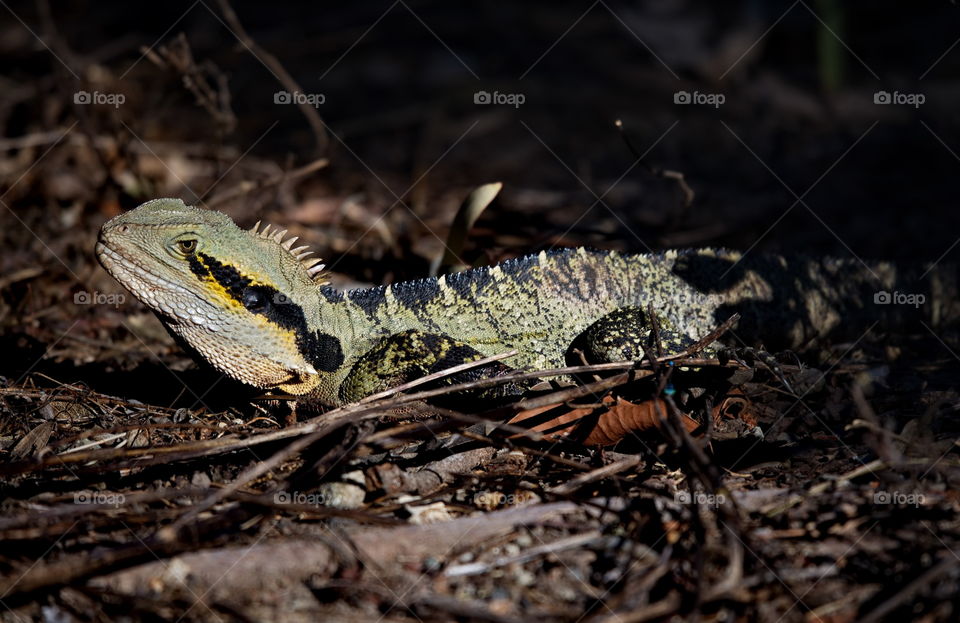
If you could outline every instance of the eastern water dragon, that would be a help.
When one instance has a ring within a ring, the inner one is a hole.
[[[259,226],[243,230],[223,213],[188,206],[178,199],[155,199],[110,220],[102,228],[95,252],[106,270],[153,311],[180,342],[223,373],[251,385],[285,392],[327,405],[344,404],[432,372],[510,350],[518,355],[469,374],[498,374],[508,369],[549,367],[640,358],[649,327],[646,315],[652,308],[668,348],[679,349],[698,340],[736,312],[741,316],[733,335],[742,344],[772,349],[799,348],[830,335],[859,336],[872,327],[893,329],[898,323],[924,321],[932,328],[960,317],[957,269],[951,266],[919,266],[902,269],[890,263],[842,259],[791,258],[718,249],[694,249],[635,255],[579,248],[554,250],[444,276],[344,292],[325,284],[323,265],[284,231]]]

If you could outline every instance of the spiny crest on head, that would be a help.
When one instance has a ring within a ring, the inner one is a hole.
[[[314,254],[306,245],[294,248],[293,244],[299,239],[295,236],[283,240],[288,230],[282,230],[278,228],[271,230],[271,225],[267,224],[261,230],[261,220],[257,222],[249,231],[256,236],[276,243],[302,264],[313,281],[320,286],[327,283],[324,270],[325,266],[320,258],[313,258],[307,257]]]

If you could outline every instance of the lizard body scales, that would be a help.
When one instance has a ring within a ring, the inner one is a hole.
[[[774,348],[795,348],[834,332],[855,336],[879,322],[886,327],[914,316],[934,324],[958,318],[957,275],[952,266],[901,270],[885,261],[865,264],[857,260],[785,258],[717,249],[696,249],[632,255],[583,249],[560,249],[436,278],[343,292],[322,283],[322,266],[283,232],[265,228],[241,229],[225,214],[187,206],[177,199],[156,199],[105,223],[97,245],[97,256],[110,274],[157,314],[170,331],[210,364],[232,377],[260,388],[275,388],[331,405],[342,404],[418,376],[515,348],[511,367],[558,367],[570,362],[571,345],[618,344],[618,335],[635,332],[635,320],[651,307],[678,347],[698,339],[736,312],[742,315],[735,334],[746,343]],[[877,304],[877,293],[899,289],[923,296],[923,306]],[[636,349],[602,351],[594,359],[639,358]]]

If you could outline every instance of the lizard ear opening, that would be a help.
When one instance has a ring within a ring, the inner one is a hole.
[[[320,258],[307,257],[315,254],[305,245],[294,248],[293,245],[299,237],[294,236],[284,240],[287,230],[281,230],[277,228],[271,231],[271,225],[267,224],[261,230],[261,221],[257,222],[249,231],[254,235],[260,238],[274,242],[296,259],[306,270],[311,279],[318,285],[328,284],[324,270],[325,266]]]

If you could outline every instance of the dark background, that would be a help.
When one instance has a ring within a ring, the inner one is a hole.
[[[119,308],[56,306],[79,291],[123,293],[92,260],[96,231],[105,219],[155,196],[177,196],[228,212],[243,226],[263,218],[288,227],[321,250],[339,280],[375,283],[423,276],[442,249],[456,207],[471,188],[498,179],[505,189],[474,228],[462,256],[478,264],[553,246],[578,244],[639,251],[679,246],[724,245],[744,250],[935,261],[956,261],[955,178],[960,169],[958,129],[959,8],[948,2],[732,2],[456,3],[405,1],[390,3],[233,3],[250,43],[214,0],[194,3],[12,3],[0,8],[0,53],[4,57],[0,95],[2,218],[3,323],[9,333],[27,333],[47,345],[65,333],[105,339],[110,314],[143,310],[128,297]],[[328,128],[320,139],[298,107],[273,103],[284,69],[305,93],[324,96],[316,110]],[[477,91],[521,94],[522,106],[474,104]],[[674,104],[679,91],[724,96],[720,107]],[[922,95],[922,106],[874,104],[878,92]],[[124,95],[120,106],[76,104],[77,92]],[[327,167],[280,184],[269,182],[323,156]],[[146,342],[163,350],[170,344],[146,314]],[[663,171],[680,172],[695,194],[688,206],[676,180]],[[614,124],[617,119],[643,161],[639,162]]]

